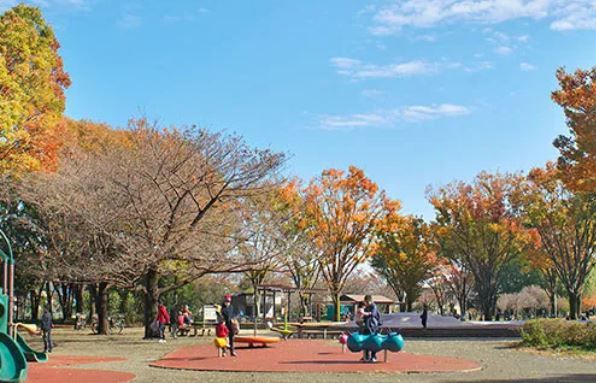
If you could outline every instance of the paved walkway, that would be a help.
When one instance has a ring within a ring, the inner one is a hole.
[[[414,354],[405,352],[395,353],[388,353],[388,363],[382,363],[383,355],[382,351],[378,355],[380,362],[374,364],[359,362],[361,355],[347,351],[343,354],[340,345],[330,341],[300,340],[290,340],[265,348],[238,348],[238,357],[218,358],[215,346],[204,344],[181,348],[168,354],[163,358],[151,364],[151,366],[173,369],[208,371],[277,372],[389,372],[404,373],[427,372],[455,372],[476,371],[481,369],[481,365],[475,361],[452,357]]]

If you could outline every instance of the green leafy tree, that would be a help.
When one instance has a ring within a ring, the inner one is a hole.
[[[23,5],[19,5],[0,15],[0,174],[8,172],[13,173],[42,169],[52,169],[56,166],[60,141],[61,118],[65,107],[64,91],[70,84],[70,79],[64,70],[62,60],[58,52],[59,44],[51,27],[45,22],[39,9]]]

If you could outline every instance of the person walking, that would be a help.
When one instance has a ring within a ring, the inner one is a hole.
[[[46,307],[41,319],[41,324],[42,336],[44,344],[44,352],[52,353],[53,345],[52,338],[51,334],[53,326],[53,320],[52,315]]]
[[[369,335],[374,336],[378,334],[380,328],[381,322],[380,314],[375,303],[374,302],[371,295],[367,295],[364,297],[365,311],[365,315],[364,319],[365,327],[363,333]],[[376,352],[367,350],[366,349],[364,357],[364,361],[374,363],[377,361]]]
[[[420,316],[422,325],[425,330],[427,328],[428,314],[428,306],[429,305],[425,304],[423,306],[423,311],[421,315]]]
[[[237,329],[235,327],[233,322],[234,318],[234,311],[231,305],[232,295],[227,293],[224,297],[221,313],[225,324],[228,330],[228,346],[230,350],[230,356],[237,356],[234,345],[234,337]]]
[[[170,317],[167,309],[165,305],[159,300],[158,306],[158,310],[156,320],[159,326],[159,339],[160,337],[159,343],[166,343],[165,334],[165,329],[166,325],[170,323]]]

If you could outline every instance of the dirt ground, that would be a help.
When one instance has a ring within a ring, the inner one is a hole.
[[[389,382],[483,382],[487,383],[500,382],[524,382],[535,383],[568,382],[596,382],[596,360],[523,351],[513,348],[516,342],[511,340],[471,339],[449,340],[438,340],[406,339],[406,348],[408,352],[415,353],[461,357],[478,361],[483,366],[481,371],[462,373],[391,374],[349,373],[257,373],[178,371],[149,367],[149,363],[180,347],[213,340],[209,337],[185,337],[174,340],[169,339],[166,344],[142,340],[142,330],[137,328],[133,329],[126,328],[123,335],[103,337],[91,335],[83,331],[75,331],[63,329],[54,329],[55,354],[66,355],[82,355],[126,358],[127,362],[117,362],[97,364],[88,367],[82,366],[77,368],[90,368],[129,372],[136,374],[135,382],[151,383],[188,382],[216,382],[223,383],[256,382],[260,383],[285,382],[295,383],[307,376],[310,383],[327,382],[357,383],[372,382],[376,383]],[[41,347],[41,340],[37,338],[29,340],[37,347]]]

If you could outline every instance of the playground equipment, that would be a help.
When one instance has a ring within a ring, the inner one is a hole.
[[[342,353],[346,352],[345,351],[345,348],[347,344],[348,336],[346,333],[344,333],[340,335],[338,339],[340,344],[342,345]]]
[[[30,333],[36,333],[37,329],[35,325],[27,325],[19,323],[14,324],[12,319],[14,296],[14,259],[11,246],[8,239],[2,230],[0,230],[0,238],[5,242],[7,251],[5,252],[0,247],[0,260],[2,264],[2,286],[0,289],[0,382],[25,382],[27,375],[27,361],[34,361],[43,362],[47,361],[47,354],[34,351],[18,333],[18,329],[23,329]]]
[[[253,347],[256,345],[261,345],[261,347],[267,347],[268,344],[279,343],[282,339],[278,337],[260,336],[234,336],[234,342],[239,343],[247,343],[249,347]]]
[[[295,332],[295,330],[291,328],[287,322],[286,320],[283,327],[277,327],[272,324],[270,321],[266,323],[269,329],[269,330],[280,334],[284,340],[286,340],[292,336]]]
[[[366,335],[355,333],[350,334],[347,340],[347,347],[351,352],[370,351],[374,352],[385,351],[385,363],[387,360],[387,351],[394,352],[398,352],[402,350],[405,344],[403,337],[397,333],[393,332],[386,335],[375,334],[373,335]]]

